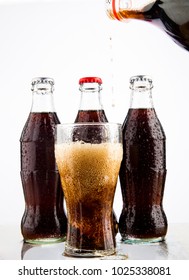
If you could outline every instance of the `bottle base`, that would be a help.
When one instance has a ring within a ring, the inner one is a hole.
[[[122,243],[129,244],[149,244],[163,242],[165,240],[165,236],[158,237],[148,238],[137,238],[130,236],[128,236],[121,239]]]
[[[30,239],[24,239],[24,242],[27,243],[38,245],[42,245],[56,243],[64,242],[66,239],[66,237],[52,237],[48,238],[44,238]]]
[[[107,250],[92,250],[80,249],[69,246],[66,242],[65,246],[65,250],[63,254],[66,256],[75,257],[79,257],[88,258],[109,256],[114,255],[116,253],[116,249],[115,248]]]

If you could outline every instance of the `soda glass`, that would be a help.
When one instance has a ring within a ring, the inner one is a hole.
[[[68,220],[67,235],[65,246],[65,254],[69,256],[87,257],[104,256],[115,254],[116,247],[115,236],[113,225],[112,210],[113,202],[122,156],[122,138],[121,125],[114,123],[76,123],[72,124],[64,124],[56,126],[55,155],[58,168],[65,197],[66,203]]]

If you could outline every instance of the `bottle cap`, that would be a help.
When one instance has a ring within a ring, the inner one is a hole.
[[[98,77],[84,77],[79,80],[79,84],[88,83],[95,83],[102,84],[102,79]]]

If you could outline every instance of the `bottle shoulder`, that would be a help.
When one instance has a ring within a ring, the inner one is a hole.
[[[101,110],[79,110],[75,120],[75,122],[108,122],[106,115],[104,110],[103,109]]]
[[[57,112],[41,113],[35,113],[31,112],[29,115],[27,120],[22,131],[20,139],[21,143],[23,141],[31,142],[29,141],[50,141],[54,140],[55,132],[55,128],[56,124],[59,124],[60,122],[56,113]]]
[[[136,139],[147,138],[160,139],[165,140],[166,138],[162,125],[158,117],[154,108],[150,108],[148,109],[129,109],[122,128],[123,132],[123,136],[125,140],[132,139]]]

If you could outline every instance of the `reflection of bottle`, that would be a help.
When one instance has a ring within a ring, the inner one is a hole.
[[[23,242],[22,248],[21,251],[21,260],[24,260],[25,259],[25,255],[27,252],[28,251],[32,249],[37,247],[39,245],[27,243]]]
[[[33,101],[31,111],[23,130],[20,141],[21,145],[21,176],[25,200],[25,210],[21,224],[21,228],[24,239],[26,242],[37,243],[54,242],[59,241],[65,238],[66,230],[66,218],[63,207],[63,192],[61,186],[59,175],[55,161],[54,150],[55,125],[60,123],[54,108],[53,99],[53,87],[54,83],[53,79],[45,78],[37,78],[32,80]]]
[[[140,0],[142,1],[134,0],[105,0],[107,13],[111,19],[116,19],[122,21],[126,21],[129,19],[136,19],[145,20],[153,23],[158,20],[162,22],[162,25],[158,25],[161,27],[179,44],[188,50],[189,50],[189,1],[187,0]]]
[[[76,117],[75,122],[108,122],[102,103],[101,99],[102,79],[98,77],[84,77],[79,80],[80,90],[81,91],[80,106]],[[113,215],[115,234],[118,230],[118,226],[116,216],[114,212],[113,211]],[[90,129],[94,130],[93,128]],[[89,134],[87,135],[90,135],[90,131]]]
[[[120,180],[123,199],[123,207],[119,222],[119,227],[123,240],[130,243],[135,242],[147,241],[152,242],[164,240],[167,230],[167,220],[162,205],[166,172],[165,135],[162,127],[154,109],[151,95],[152,81],[148,76],[137,76],[130,79],[130,86],[132,91],[131,98],[131,105],[123,126],[123,159],[120,170]]]

